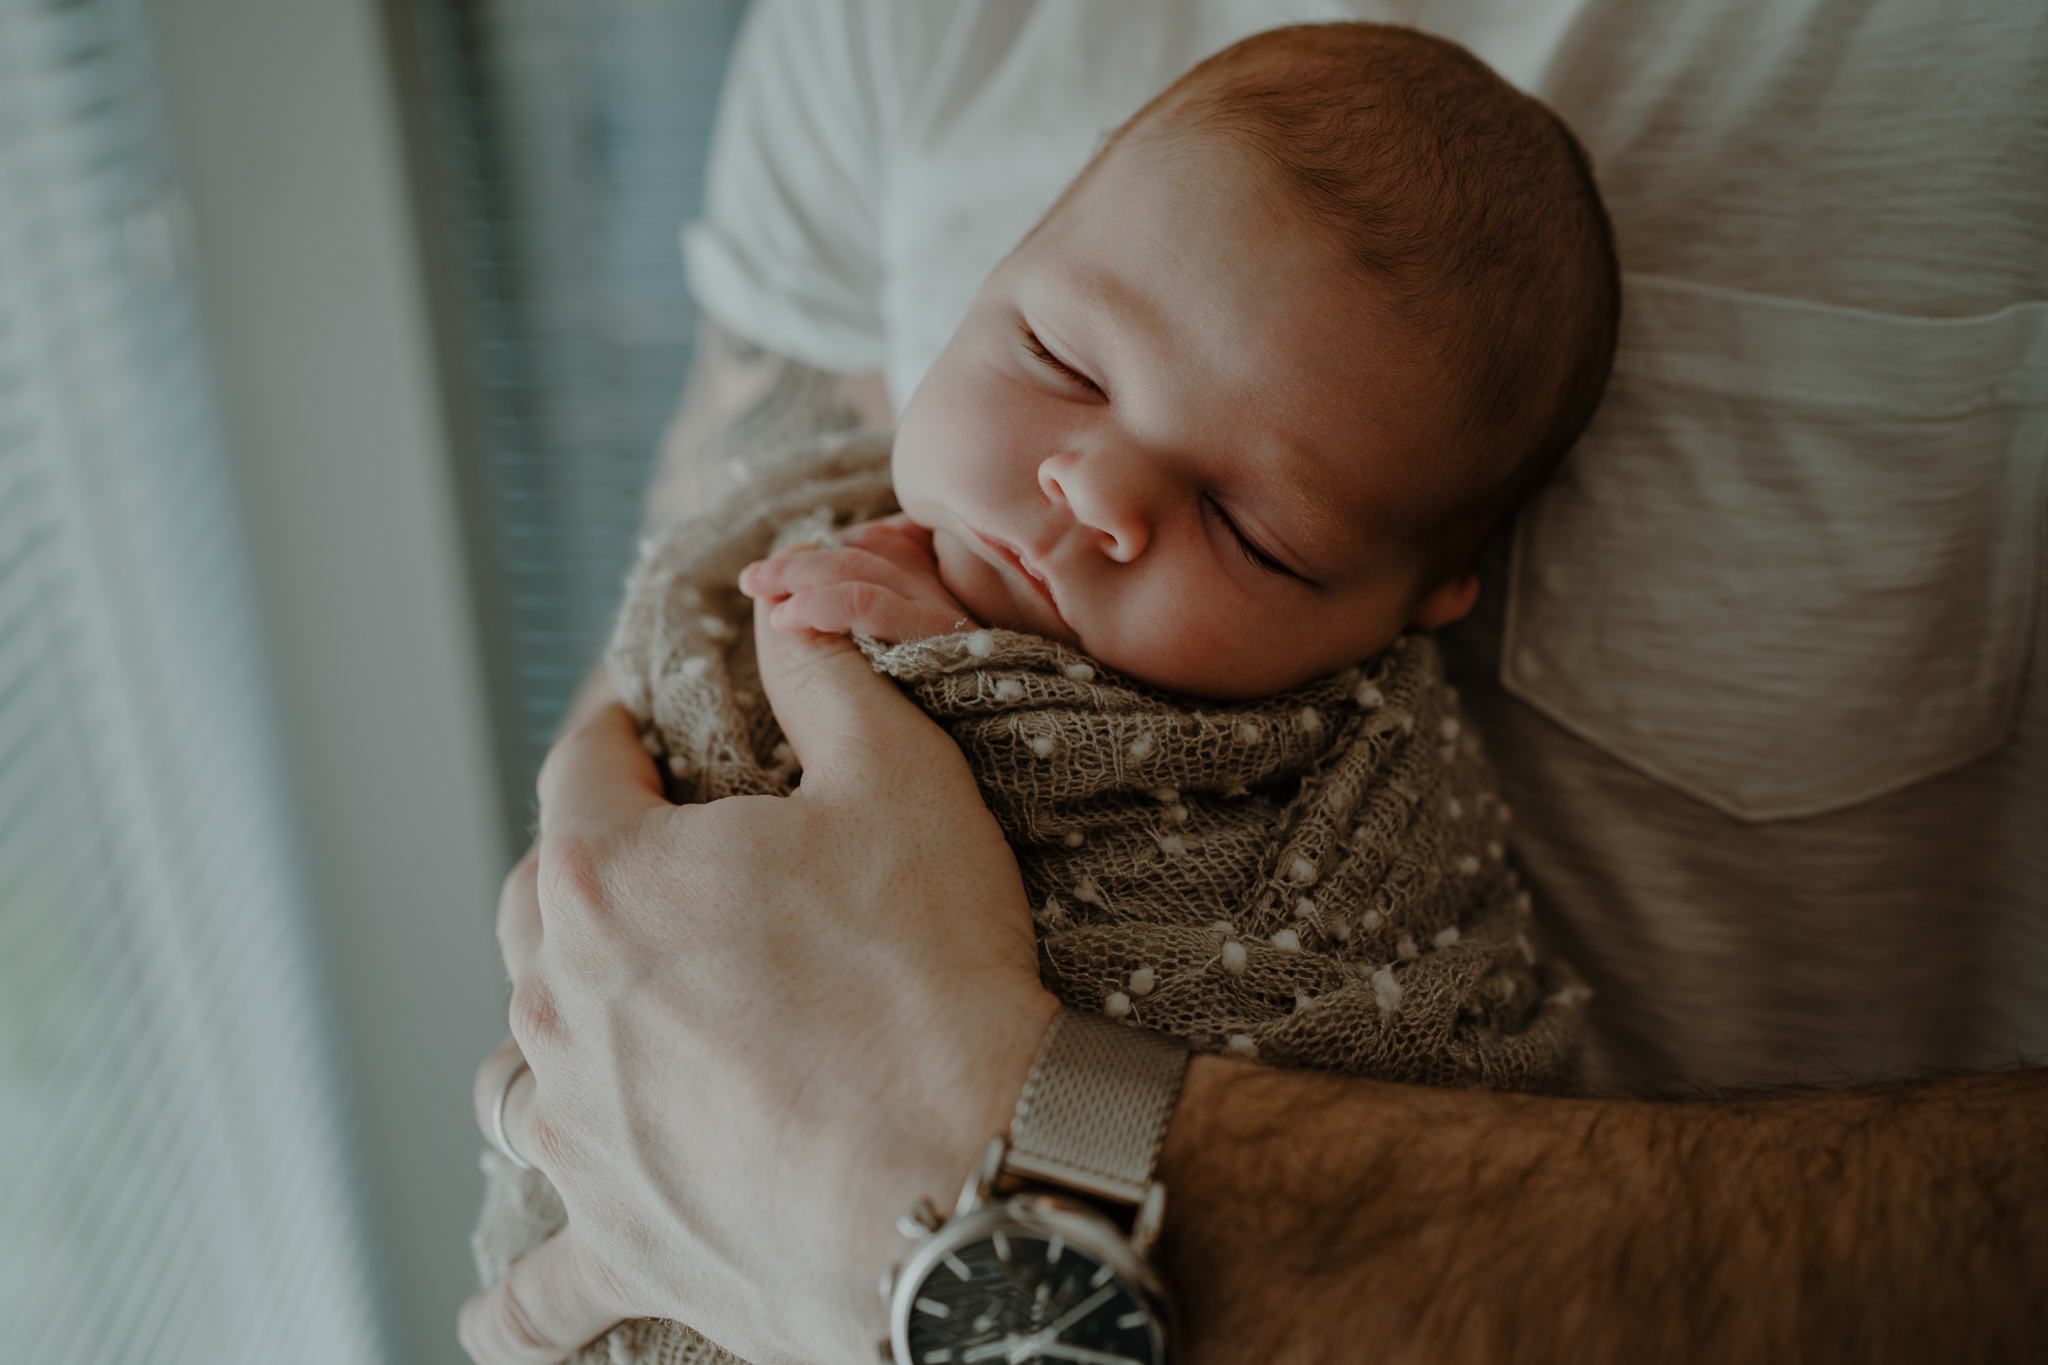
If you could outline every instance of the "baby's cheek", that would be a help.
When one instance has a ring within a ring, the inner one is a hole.
[[[1241,700],[1279,690],[1270,681],[1277,674],[1287,674],[1315,631],[1287,628],[1269,611],[1235,598],[1226,585],[1196,585],[1190,578],[1152,583],[1121,600],[1114,619],[1095,623],[1098,628],[1084,635],[1084,647],[1109,666],[1157,686],[1217,700]],[[1314,674],[1288,678],[1289,685]]]
[[[936,531],[932,535],[940,585],[978,621],[988,623],[1006,620],[1015,613],[1007,586],[999,574],[946,531]]]

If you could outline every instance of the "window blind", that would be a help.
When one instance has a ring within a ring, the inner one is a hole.
[[[706,151],[727,54],[745,5],[736,0],[427,0],[406,7],[428,160],[427,184],[451,297],[456,383],[468,414],[472,541],[495,654],[500,766],[514,832],[530,818],[533,779],[568,697],[602,649],[633,548],[651,458],[683,387],[696,323],[676,244],[678,229],[698,212]]]
[[[183,216],[162,138],[146,22],[136,0],[0,0],[0,1360],[48,1365],[94,1362],[372,1362],[391,1358],[349,1147],[345,1102],[258,642],[232,487],[210,405],[204,346],[182,260]]]

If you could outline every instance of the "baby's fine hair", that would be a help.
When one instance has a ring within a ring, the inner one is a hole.
[[[1197,65],[1131,119],[1108,145],[1134,133],[1225,138],[1264,164],[1355,261],[1398,322],[1434,353],[1454,386],[1447,398],[1463,416],[1445,458],[1467,461],[1468,470],[1447,469],[1457,492],[1439,519],[1445,575],[1462,570],[1484,538],[1560,461],[1592,418],[1611,370],[1619,322],[1620,286],[1612,233],[1586,153],[1560,119],[1457,44],[1412,29],[1370,23],[1330,23],[1274,29],[1251,36]]]

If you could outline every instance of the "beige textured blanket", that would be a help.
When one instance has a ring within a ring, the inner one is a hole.
[[[1037,921],[1043,980],[1065,1003],[1183,1035],[1199,1049],[1267,1062],[1440,1085],[1543,1089],[1565,1083],[1574,1060],[1582,988],[1562,965],[1537,962],[1524,933],[1529,904],[1502,852],[1507,811],[1427,638],[1408,636],[1363,665],[1251,703],[1196,703],[1122,676],[1055,642],[993,629],[896,644],[858,642],[959,743],[1018,861]],[[829,539],[833,529],[893,511],[885,441],[841,438],[812,443],[759,471],[726,507],[647,546],[630,580],[608,666],[680,802],[790,790],[798,774],[759,688],[748,602],[734,586],[740,568],[780,544]],[[486,1154],[491,1189],[475,1245],[485,1282],[561,1221],[560,1205],[544,1182]],[[733,1359],[684,1327],[650,1321],[622,1325],[578,1359],[668,1365]]]

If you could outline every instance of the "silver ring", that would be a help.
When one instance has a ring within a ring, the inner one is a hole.
[[[521,1170],[533,1171],[537,1168],[519,1154],[510,1142],[505,1125],[505,1107],[512,1087],[520,1075],[531,1068],[523,1056],[507,1074],[498,1089],[492,1111],[492,1116],[495,1144],[502,1155]]]

